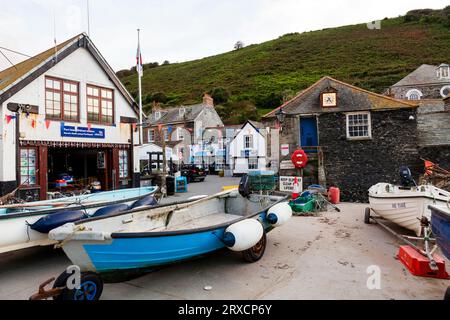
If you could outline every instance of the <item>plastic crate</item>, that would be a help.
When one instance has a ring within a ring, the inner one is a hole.
[[[313,212],[315,208],[315,198],[310,196],[306,197],[300,197],[295,200],[294,200],[289,203],[293,211],[297,213],[302,213]]]

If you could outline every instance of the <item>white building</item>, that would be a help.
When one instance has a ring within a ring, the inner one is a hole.
[[[0,72],[0,193],[5,194],[20,186],[19,195],[28,199],[45,199],[52,180],[60,174],[70,174],[80,184],[86,184],[92,180],[101,182],[103,191],[139,185],[139,159],[134,146],[139,143],[139,134],[136,126],[139,112],[135,102],[87,35],[81,34],[36,56]]]
[[[232,169],[234,175],[239,175],[246,174],[252,170],[267,170],[267,152],[266,135],[267,137],[266,129],[259,123],[252,121],[248,121],[243,125],[242,129],[237,132],[234,138],[231,142],[229,148],[231,171]]]

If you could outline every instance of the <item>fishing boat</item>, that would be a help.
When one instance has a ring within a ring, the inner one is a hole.
[[[419,237],[422,233],[423,229],[421,221],[423,217],[430,219],[431,215],[428,205],[445,205],[450,199],[450,193],[431,185],[427,185],[417,186],[411,177],[411,173],[408,168],[401,168],[401,185],[399,186],[387,183],[380,183],[371,187],[369,190],[370,209],[383,218],[412,231],[414,231]],[[365,220],[369,220],[371,213],[366,211],[366,215]]]
[[[265,251],[266,243],[266,232],[287,222],[293,214],[285,196],[255,194],[245,197],[239,194],[237,190],[229,190],[200,200],[157,206],[146,209],[139,209],[107,217],[100,217],[65,225],[51,231],[48,238],[60,242],[60,245],[73,264],[80,267],[82,273],[80,289],[66,289],[66,280],[70,275],[65,272],[54,282],[54,290],[65,288],[58,292],[58,297],[66,299],[83,299],[94,300],[99,299],[103,285],[101,280],[114,274],[135,270],[145,270],[194,258],[224,248],[243,253],[244,258],[249,262],[255,262],[261,259]]]
[[[56,243],[48,238],[48,232],[52,229],[58,227],[67,223],[85,219],[95,216],[106,215],[128,210],[132,207],[147,205],[154,205],[156,201],[153,196],[159,187],[146,187],[142,188],[127,189],[114,191],[102,192],[58,199],[30,203],[0,206],[0,254],[37,246],[44,246]]]

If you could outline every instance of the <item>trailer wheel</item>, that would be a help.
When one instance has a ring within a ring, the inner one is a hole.
[[[71,289],[65,288],[60,295],[54,298],[54,300],[67,301],[95,301],[99,300],[103,290],[103,282],[100,277],[96,274],[91,272],[81,273],[80,285],[80,289]],[[54,284],[54,288],[61,288],[66,287],[67,278],[71,275],[64,272],[57,279]]]
[[[263,256],[265,252],[267,241],[266,232],[264,231],[263,235],[260,241],[253,247],[247,250],[242,252],[244,260],[250,263],[254,263],[259,261]]]
[[[450,301],[450,287],[448,287],[445,294],[444,299],[444,301]]]
[[[370,208],[366,208],[365,210],[364,219],[364,223],[367,224],[371,224],[370,217],[371,219],[371,210]]]

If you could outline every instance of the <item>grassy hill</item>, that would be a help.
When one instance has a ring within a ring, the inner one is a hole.
[[[152,100],[156,100],[166,105],[174,105],[195,103],[201,101],[202,92],[213,92],[220,105],[219,110],[227,123],[240,122],[246,117],[256,118],[267,111],[278,106],[283,100],[291,97],[323,76],[328,75],[349,83],[380,93],[422,64],[439,64],[443,62],[450,63],[450,6],[442,10],[416,10],[409,12],[405,16],[382,21],[381,30],[369,30],[365,24],[355,25],[310,32],[288,34],[271,41],[195,61],[157,66],[153,64],[147,65],[144,73],[143,88],[146,109],[150,109]],[[133,69],[118,72],[122,81],[132,94],[137,95],[137,77]]]

